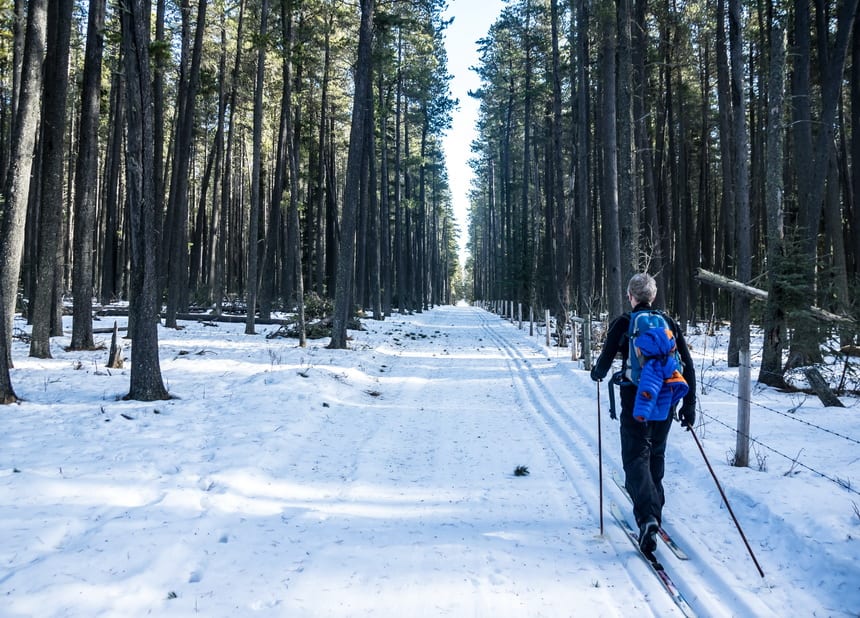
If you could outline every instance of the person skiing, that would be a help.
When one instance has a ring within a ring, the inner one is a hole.
[[[601,381],[607,374],[617,354],[621,354],[624,368],[612,378],[619,385],[621,403],[620,426],[621,453],[625,475],[625,486],[633,502],[633,511],[639,530],[639,547],[645,554],[656,550],[656,535],[662,520],[662,511],[665,501],[663,484],[666,442],[673,418],[673,410],[667,410],[665,420],[639,420],[633,415],[637,403],[638,377],[633,381],[628,370],[631,363],[631,318],[640,312],[653,312],[651,305],[657,294],[656,280],[648,273],[638,273],[629,280],[627,292],[632,311],[617,317],[610,325],[602,351],[590,374],[593,381]],[[689,350],[681,330],[672,318],[660,312],[671,332],[682,367],[681,375],[688,386],[676,418],[690,431],[696,418],[695,373]]]

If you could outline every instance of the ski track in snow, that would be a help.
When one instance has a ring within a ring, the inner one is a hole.
[[[24,403],[4,409],[0,476],[0,616],[592,616],[680,616],[680,612],[607,512],[611,500],[629,513],[629,504],[610,476],[621,469],[617,423],[608,419],[605,382],[598,388],[579,367],[495,315],[476,308],[441,307],[419,314],[366,323],[346,351],[327,350],[321,341],[301,350],[293,342],[239,334],[243,325],[160,332],[163,375],[175,400],[151,403],[121,401],[129,375],[100,368],[104,353],[68,353],[56,348],[55,360],[28,359],[24,347],[16,348],[13,382]],[[692,440],[676,425],[668,439],[666,527],[691,558],[680,562],[661,545],[657,554],[698,616],[852,616],[860,599],[856,543],[847,554],[836,538],[823,545],[751,493],[757,482],[730,486],[728,493],[770,577],[759,580]],[[605,520],[601,537],[596,395],[600,397]],[[765,492],[787,490],[792,479],[779,477]],[[835,489],[806,480],[819,496],[831,495]],[[517,465],[528,465],[530,477],[514,477]],[[828,572],[815,572],[823,551]]]
[[[596,431],[584,426],[585,418],[597,419],[596,409],[574,411],[562,404],[542,379],[522,350],[488,324],[486,328],[510,359],[512,376],[519,381],[531,408],[547,429],[546,433],[574,484],[577,479],[599,479],[598,445]],[[738,583],[707,564],[697,552],[699,571],[681,568],[684,563],[671,557],[666,550],[660,557],[671,573],[683,574],[683,578],[675,582],[699,615],[752,616],[775,615],[762,605],[753,601],[736,598],[733,591]],[[611,461],[621,471],[620,452],[615,456],[607,453],[619,450],[616,422],[602,430],[604,467]],[[604,499],[627,505],[628,501],[610,480],[609,471],[604,469]],[[565,371],[565,365],[558,365],[559,372],[567,374],[564,379],[575,381],[577,393],[584,397],[598,388],[593,383],[589,390],[583,380],[583,374]],[[648,566],[634,562],[629,565],[636,583],[649,591],[653,589],[653,574],[647,573],[643,583],[640,571],[648,571]],[[587,483],[589,504],[596,506],[589,511],[593,521],[599,521],[599,492],[594,483]],[[627,540],[620,542],[616,539],[623,534],[616,529],[607,530],[613,547],[621,554],[631,553],[637,558],[635,551],[630,552]],[[696,542],[695,537],[675,536],[685,550]],[[682,439],[684,434],[675,427],[669,439]],[[608,408],[601,411],[600,423],[609,416]],[[669,609],[662,607],[656,610],[657,615],[666,615]],[[611,518],[603,529],[612,528]],[[601,383],[600,390],[605,392],[605,383]],[[578,484],[578,490],[583,492],[583,484]]]

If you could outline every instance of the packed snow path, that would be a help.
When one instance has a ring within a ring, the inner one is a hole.
[[[446,307],[380,322],[365,321],[367,331],[353,332],[352,350],[333,352],[317,341],[302,351],[293,341],[242,335],[242,324],[160,332],[165,381],[176,400],[151,404],[116,400],[127,390],[128,376],[102,368],[104,353],[57,353],[53,361],[17,358],[13,379],[26,403],[2,410],[3,444],[0,456],[0,613],[4,616],[625,616],[672,616],[681,614],[607,512],[609,500],[630,507],[609,476],[621,470],[616,427],[602,406],[605,534],[600,537],[596,386],[564,350],[549,349],[501,318],[476,308]],[[661,546],[659,556],[699,616],[849,615],[857,599],[857,565],[850,556],[831,558],[832,572],[813,575],[830,583],[797,584],[810,574],[795,565],[792,529],[766,520],[751,534],[772,577],[761,581],[718,500],[691,439],[677,426],[669,437],[666,526],[692,558],[681,563]],[[755,509],[754,499],[737,491],[743,516]],[[782,537],[769,547],[762,537],[768,524]],[[516,466],[528,466],[529,476],[514,476]]]

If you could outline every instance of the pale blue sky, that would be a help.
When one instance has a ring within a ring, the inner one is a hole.
[[[461,230],[460,249],[461,260],[465,258],[465,247],[467,232],[468,193],[470,189],[472,175],[468,163],[478,111],[478,102],[467,94],[469,90],[476,90],[480,83],[477,74],[469,68],[478,64],[477,40],[485,36],[505,5],[504,0],[449,0],[447,16],[456,18],[446,31],[446,46],[448,57],[448,70],[453,76],[450,87],[452,96],[459,99],[459,107],[453,113],[452,128],[444,141],[454,212]]]

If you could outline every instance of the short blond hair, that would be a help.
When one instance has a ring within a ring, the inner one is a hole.
[[[657,293],[657,285],[655,280],[649,273],[636,273],[630,280],[627,287],[627,292],[638,302],[643,302],[652,303],[656,297]]]

